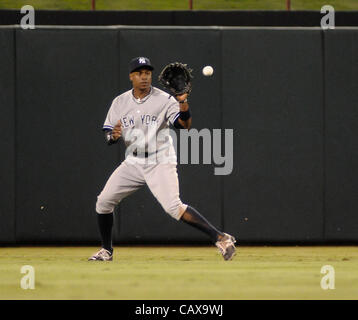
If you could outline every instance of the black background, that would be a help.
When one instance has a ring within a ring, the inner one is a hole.
[[[210,26],[214,25],[219,26],[286,26],[295,27],[299,26],[312,27],[320,27],[322,17],[326,14],[321,14],[320,10],[314,11],[283,11],[237,10],[203,11],[197,10],[189,11],[185,10],[171,11],[127,11],[123,10],[119,11],[82,11],[40,10],[36,10],[36,18],[35,23],[38,25],[90,25],[94,26],[107,25],[159,25],[163,26],[167,25],[178,26]],[[335,11],[335,26],[358,26],[358,16],[357,11]],[[24,14],[20,14],[20,8],[17,10],[0,10],[0,25],[12,25],[19,24]]]

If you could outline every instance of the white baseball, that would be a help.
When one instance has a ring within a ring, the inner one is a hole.
[[[206,76],[211,76],[213,74],[214,70],[211,66],[205,66],[202,70],[203,75]]]

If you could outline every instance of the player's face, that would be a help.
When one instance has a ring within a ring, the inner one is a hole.
[[[133,88],[141,90],[144,90],[150,88],[152,81],[152,71],[148,69],[143,68],[131,73],[130,74],[130,81],[132,82]]]

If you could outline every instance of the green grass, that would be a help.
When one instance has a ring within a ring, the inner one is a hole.
[[[358,251],[356,247],[240,247],[234,261],[224,261],[214,247],[115,247],[115,258],[113,262],[88,262],[87,258],[98,248],[88,247],[28,247],[24,248],[0,248],[0,299],[119,299],[123,300],[150,299],[158,300],[206,299],[234,300],[241,299],[358,299]],[[334,290],[322,290],[320,286],[322,275],[320,271],[322,266],[328,264],[335,268],[336,277]],[[32,265],[35,269],[35,290],[25,290],[20,288],[20,280],[24,275],[19,272],[22,265]]]
[[[286,0],[193,0],[195,10],[251,10],[286,10]],[[188,10],[188,0],[96,0],[96,9],[101,10]],[[27,4],[32,5],[37,9],[54,9],[77,10],[91,10],[91,0],[0,0],[0,9],[18,9]],[[324,5],[330,4],[337,10],[358,10],[358,0],[291,0],[291,6],[292,10],[319,10]]]

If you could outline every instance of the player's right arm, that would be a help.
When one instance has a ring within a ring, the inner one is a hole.
[[[105,139],[108,145],[114,144],[114,143],[118,142],[122,132],[121,124],[120,120],[116,120],[120,117],[117,111],[119,106],[119,101],[120,95],[113,100],[106,117],[102,130],[103,130],[105,135]]]
[[[118,141],[122,134],[122,127],[121,122],[119,119],[117,123],[112,130],[105,130],[105,138],[108,144],[110,145],[115,143],[118,142]]]

